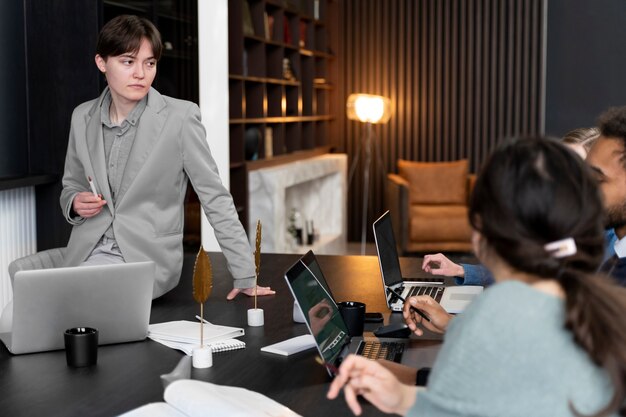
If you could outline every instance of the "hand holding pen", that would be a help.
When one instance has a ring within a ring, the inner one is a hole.
[[[444,333],[449,323],[453,316],[446,312],[441,305],[431,297],[422,295],[420,296],[409,297],[404,304],[403,312],[403,316],[407,325],[416,335],[423,336],[423,329],[419,328],[422,326],[435,333]],[[428,319],[423,319],[425,314]]]
[[[327,393],[327,398],[334,399],[338,397],[339,393],[343,389],[346,402],[355,415],[360,415],[363,410],[357,396],[362,396],[380,410],[386,413],[405,415],[413,405],[416,399],[417,387],[401,383],[392,372],[384,367],[377,361],[373,361],[357,355],[349,355],[342,363]]]
[[[91,177],[86,177],[91,191],[85,191],[77,193],[72,203],[72,208],[75,214],[84,218],[90,218],[100,213],[102,209],[107,203],[97,191]]]
[[[430,322],[431,320],[425,313],[418,309],[412,306],[410,306],[410,311],[411,311],[418,314],[419,315],[424,319]],[[390,287],[387,287],[387,290],[404,303],[405,307],[407,305],[405,299],[396,291]]]

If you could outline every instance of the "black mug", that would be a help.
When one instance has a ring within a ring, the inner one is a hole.
[[[348,330],[348,332],[351,337],[362,336],[364,330],[365,314],[366,307],[364,303],[352,301],[346,301],[338,304],[339,310]]]
[[[64,333],[67,365],[71,367],[81,367],[95,365],[97,362],[98,336],[98,330],[94,328],[84,327],[68,328]]]

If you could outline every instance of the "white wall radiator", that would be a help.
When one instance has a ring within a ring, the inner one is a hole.
[[[12,290],[7,266],[15,259],[35,253],[37,248],[36,241],[35,191],[33,187],[18,188],[0,191],[0,311],[12,300]]]

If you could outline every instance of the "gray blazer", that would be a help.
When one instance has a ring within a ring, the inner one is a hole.
[[[189,177],[228,262],[228,268],[235,280],[234,288],[248,288],[253,286],[255,271],[252,252],[244,230],[239,220],[230,194],[221,182],[217,167],[209,149],[198,106],[193,103],[164,96],[152,88],[148,95],[147,106],[139,121],[136,135],[122,179],[122,186],[127,190],[113,208],[105,163],[100,107],[106,90],[96,99],[79,105],[73,112],[60,203],[66,219],[73,227],[65,255],[65,266],[77,266],[86,259],[111,223],[117,242],[126,262],[153,260],[156,264],[156,276],[153,297],[158,297],[176,286],[180,278],[183,256],[184,199]],[[92,177],[97,190],[108,203],[98,215],[91,218],[71,217],[72,202],[77,192],[90,191],[87,176]]]

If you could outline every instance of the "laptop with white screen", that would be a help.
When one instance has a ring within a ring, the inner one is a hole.
[[[107,265],[101,265],[19,271],[15,274],[13,286],[13,304],[12,327],[10,333],[0,333],[0,338],[12,354],[19,354],[64,349],[64,330],[74,327],[92,327],[98,329],[99,335],[98,340],[99,344],[106,344],[135,341],[145,339],[148,331],[154,280],[155,266],[154,262],[141,262]]]
[[[393,231],[390,212],[386,211],[383,215],[376,220],[373,225],[375,241],[387,304],[392,311],[402,311],[403,301],[392,292],[396,291],[403,299],[418,295],[428,295],[437,300],[448,313],[461,313],[475,297],[483,291],[483,286],[447,286],[442,282],[418,282],[404,281],[401,272],[395,237]]]
[[[382,358],[419,368],[432,366],[440,347],[440,342],[435,341],[366,337],[350,337],[345,323],[333,298],[320,283],[311,269],[300,259],[285,273],[285,278],[294,298],[297,302],[310,332],[314,337],[319,354],[326,364],[326,368],[330,376],[334,376],[343,359],[350,353],[354,353],[373,359],[378,359]]]

